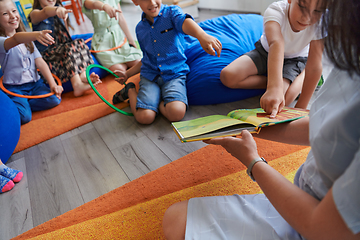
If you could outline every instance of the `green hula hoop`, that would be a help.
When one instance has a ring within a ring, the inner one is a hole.
[[[116,107],[106,100],[97,90],[93,84],[90,78],[90,70],[95,67],[97,67],[103,69],[107,71],[116,77],[118,77],[117,75],[110,70],[100,65],[94,64],[90,64],[86,69],[86,77],[88,82],[93,90],[102,101],[103,101],[109,106],[120,113],[121,113],[128,116],[133,116],[133,114],[128,112],[126,112]]]

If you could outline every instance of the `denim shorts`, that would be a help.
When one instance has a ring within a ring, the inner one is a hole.
[[[284,60],[283,71],[283,78],[290,80],[290,82],[293,82],[298,75],[304,70],[307,61],[307,57],[297,57],[293,58],[285,58]],[[259,76],[260,75],[266,75],[267,73],[268,54],[261,44],[259,39],[255,44],[255,49],[249,52],[244,54],[250,57],[256,66],[258,71]]]
[[[153,81],[151,81],[141,75],[140,74],[139,92],[138,92],[136,108],[150,109],[158,113],[159,103],[164,100],[164,106],[170,102],[176,101],[180,101],[184,103],[188,107],[187,93],[186,86],[186,75],[183,75],[177,78],[164,82],[161,76],[156,77]]]

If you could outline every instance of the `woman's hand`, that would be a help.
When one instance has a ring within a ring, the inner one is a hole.
[[[243,130],[241,135],[242,137],[240,138],[236,137],[232,137],[216,138],[208,140],[204,140],[205,143],[209,144],[220,145],[226,149],[231,155],[235,157],[239,160],[247,167],[249,166],[250,162],[254,159],[259,157],[257,150],[257,146],[255,141],[249,131],[245,130]]]
[[[36,35],[35,39],[43,45],[46,46],[51,45],[55,43],[54,38],[49,34],[53,31],[49,30],[44,30],[36,32],[35,33]]]

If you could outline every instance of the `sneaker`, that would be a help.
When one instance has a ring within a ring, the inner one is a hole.
[[[125,87],[116,93],[114,94],[113,99],[113,104],[117,104],[118,103],[123,102],[129,98],[128,93],[129,89],[134,88],[135,88],[135,84],[133,82],[129,82],[129,83],[125,85]]]

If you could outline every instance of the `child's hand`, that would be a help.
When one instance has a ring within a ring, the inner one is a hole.
[[[217,55],[219,57],[220,57],[222,46],[221,42],[216,38],[207,34],[204,34],[198,39],[203,49],[209,54],[213,56],[215,56],[217,52]],[[216,53],[215,52],[216,50]]]
[[[65,21],[68,17],[68,13],[70,13],[73,11],[71,10],[66,9],[63,7],[57,7],[57,10],[56,8],[55,12],[57,16]]]
[[[205,143],[209,144],[220,145],[225,148],[227,152],[228,152],[239,160],[247,167],[249,166],[250,162],[254,159],[259,157],[257,150],[256,142],[254,140],[252,136],[249,131],[245,130],[243,130],[241,135],[242,137],[240,138],[236,137],[232,137],[216,138],[208,140],[204,140]]]
[[[114,8],[107,4],[106,3],[103,7],[103,10],[108,14],[110,18],[115,18],[117,21],[117,13],[121,13],[122,11],[118,9]]]
[[[281,111],[285,104],[284,93],[283,95],[282,90],[278,91],[275,91],[267,90],[263,95],[260,100],[260,105],[264,110],[267,114],[270,114],[270,118],[275,118],[277,113],[279,113]]]
[[[36,36],[36,40],[42,44],[42,45],[46,46],[51,45],[55,43],[54,38],[49,34],[53,31],[49,30],[43,30],[41,31],[35,32]]]
[[[126,72],[118,70],[114,70],[116,71],[112,71],[118,76],[118,78],[114,78],[116,79],[114,80],[121,84],[124,84],[125,83],[127,79],[127,75]]]
[[[63,87],[58,85],[55,86],[50,90],[55,93],[55,94],[59,99],[61,98],[61,94],[63,91]]]

